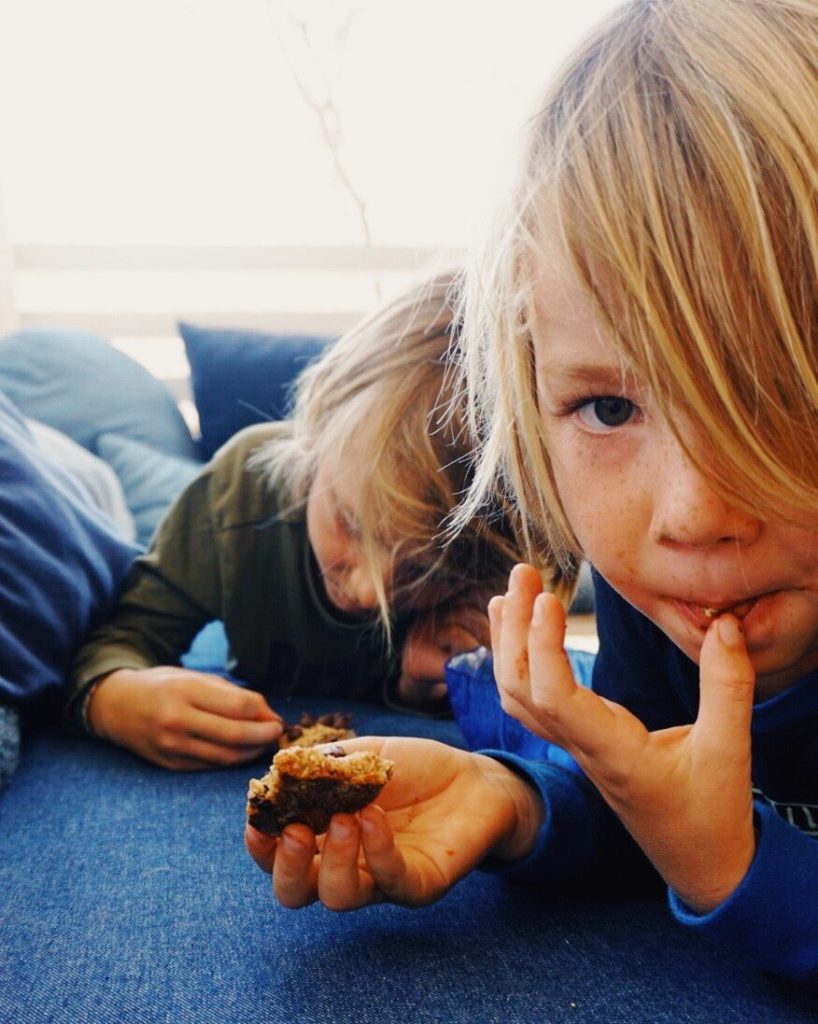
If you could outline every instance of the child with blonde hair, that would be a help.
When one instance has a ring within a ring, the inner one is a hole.
[[[469,470],[461,411],[450,418],[452,395],[446,376],[452,321],[451,274],[442,274],[407,291],[334,343],[299,378],[290,420],[247,428],[225,445],[173,505],[146,554],[135,562],[112,618],[89,638],[75,660],[67,707],[69,716],[88,731],[131,749],[161,766],[180,769],[239,763],[260,755],[279,737],[284,724],[274,709],[275,697],[296,694],[355,700],[387,700],[418,708],[441,702],[444,659],[451,653],[489,640],[485,604],[518,556],[505,518],[474,521],[451,548],[440,542],[441,526],[469,482]],[[248,686],[178,665],[202,625],[221,619],[229,642],[231,673]]]
[[[248,846],[288,907],[319,898],[337,910],[386,899],[406,904],[429,903],[481,861],[544,884],[640,868],[665,880],[672,912],[683,926],[746,957],[807,999],[818,990],[818,195],[818,5],[812,0],[642,0],[621,5],[575,53],[530,124],[523,162],[510,208],[467,281],[463,345],[480,460],[472,491],[459,516],[465,524],[497,481],[517,501],[531,563],[548,551],[568,566],[581,554],[594,566],[600,649],[590,689],[576,684],[564,651],[565,611],[530,565],[514,567],[506,594],[490,604],[495,673],[505,710],[554,746],[541,760],[456,751],[421,740],[362,740],[348,743],[378,749],[398,765],[377,806],[334,819],[314,866],[314,838],[303,826],[291,826],[279,848],[248,832]]]

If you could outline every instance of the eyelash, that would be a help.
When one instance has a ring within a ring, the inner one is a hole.
[[[634,419],[634,414],[641,414],[641,409],[636,403],[622,395],[603,394],[599,395],[583,396],[567,403],[564,409],[564,415],[576,415],[587,430],[596,434],[609,434],[632,423]],[[581,416],[582,410],[591,408],[597,404],[606,400],[616,402],[625,403],[628,408],[628,417],[623,423],[611,424],[601,423],[597,425],[590,424]]]
[[[336,509],[335,514],[335,520],[337,528],[348,537],[353,540],[359,538],[359,532],[353,524],[340,509]]]

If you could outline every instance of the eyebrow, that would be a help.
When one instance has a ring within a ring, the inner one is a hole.
[[[557,362],[538,366],[537,371],[541,386],[556,385],[563,388],[587,387],[591,385],[596,389],[606,389],[616,393],[634,384],[632,375],[628,373],[624,367],[594,363]]]

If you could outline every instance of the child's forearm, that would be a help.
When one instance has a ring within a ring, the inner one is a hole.
[[[93,732],[89,719],[89,709],[96,690],[100,683],[114,672],[123,669],[138,670],[151,667],[156,663],[149,657],[128,645],[118,644],[106,644],[100,647],[95,643],[90,643],[82,648],[75,659],[65,694],[64,707],[64,716],[69,723],[85,732]]]
[[[137,670],[176,664],[208,617],[203,613],[202,606],[180,588],[170,585],[156,569],[139,560],[131,569],[127,586],[110,619],[89,636],[74,658],[65,700],[66,717],[82,728],[82,704],[89,687],[97,680],[119,669]]]
[[[495,849],[495,859],[484,864],[484,868],[523,878],[534,884],[552,884],[571,881],[603,871],[619,876],[642,873],[650,869],[640,850],[593,786],[567,754],[555,749],[552,760],[532,760],[505,752],[485,750],[484,753],[499,761],[525,781],[526,786],[536,794],[536,804],[539,814],[536,834],[517,857],[503,856],[504,848]]]
[[[671,907],[678,920],[714,941],[747,957],[760,969],[787,980],[795,986],[818,993],[818,843],[814,837],[793,827],[767,805],[757,803],[755,819],[758,839],[755,857],[741,882],[730,897],[709,913],[699,915],[683,902],[676,893],[671,893]]]
[[[697,912],[670,889],[670,907],[678,920],[716,943],[748,957],[757,968],[782,978],[796,993],[814,993],[818,1002],[818,841],[790,825],[767,805],[756,804],[756,832],[758,839],[755,857],[735,889],[707,913]],[[556,764],[522,759],[514,755],[485,751],[523,775],[539,791],[545,816],[534,844],[524,858],[509,864],[488,863],[483,866],[539,884],[551,884],[572,880],[603,870],[612,874],[644,870],[650,865],[592,785],[576,770]]]

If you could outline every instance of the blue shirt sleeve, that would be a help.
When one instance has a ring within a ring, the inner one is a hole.
[[[707,915],[699,915],[687,907],[672,890],[669,895],[671,909],[677,920],[712,940],[747,956],[762,970],[795,981],[811,982],[818,973],[818,841],[789,824],[768,805],[755,801],[757,847],[754,859],[745,877],[729,899]]]
[[[526,758],[505,750],[486,749],[480,752],[498,760],[525,779],[538,793],[543,802],[545,817],[533,848],[527,857],[512,863],[487,860],[482,869],[544,886],[572,883],[582,879],[613,887],[655,884],[658,877],[641,850],[570,755],[553,745],[544,756],[536,759]]]

